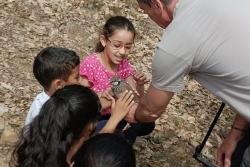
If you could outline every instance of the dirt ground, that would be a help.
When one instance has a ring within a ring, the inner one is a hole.
[[[71,49],[77,52],[81,59],[94,52],[94,47],[98,37],[99,29],[110,16],[119,15],[125,16],[131,20],[136,28],[137,32],[137,37],[135,41],[135,47],[129,59],[134,68],[144,72],[151,79],[151,61],[154,54],[155,46],[160,40],[163,30],[150,20],[147,15],[137,8],[136,0],[114,0],[112,1],[102,0],[0,0],[0,118],[4,120],[5,128],[11,128],[18,132],[22,127],[29,108],[36,95],[43,89],[35,79],[32,73],[33,60],[37,53],[42,49],[49,46],[64,47]],[[208,129],[221,103],[211,94],[192,79],[186,76],[185,83],[185,90],[176,94],[167,108],[165,113],[156,121],[157,125],[154,131],[151,135],[138,138],[134,146],[137,158],[137,163],[139,167],[166,167],[170,166],[197,167],[202,166],[192,157],[196,146],[200,144]],[[216,156],[217,149],[224,137],[234,117],[234,113],[226,106],[202,153],[205,158],[217,165]],[[12,148],[1,141],[0,146],[0,166],[3,167],[7,166]]]

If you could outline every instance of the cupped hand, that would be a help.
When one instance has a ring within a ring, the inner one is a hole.
[[[98,97],[108,99],[106,100],[111,100],[110,95],[111,97],[114,96],[113,91],[112,92],[111,88],[107,88],[109,89],[104,90],[106,91],[100,92],[97,93]]]
[[[124,119],[129,123],[136,123],[138,122],[134,119],[135,117],[135,111],[138,105],[137,103],[134,103],[132,107],[130,109],[128,113]]]
[[[115,99],[111,96],[108,97],[111,99],[111,116],[116,118],[117,119],[121,120],[126,116],[130,109],[133,105],[134,103],[133,98],[134,96],[132,91],[125,91],[117,101],[115,101]]]

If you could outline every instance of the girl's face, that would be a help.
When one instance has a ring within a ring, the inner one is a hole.
[[[132,48],[134,39],[134,35],[133,32],[125,30],[116,30],[113,35],[109,37],[104,39],[105,40],[104,53],[105,51],[107,55],[111,62],[112,62],[115,64],[120,64],[124,58],[125,58],[129,55]]]

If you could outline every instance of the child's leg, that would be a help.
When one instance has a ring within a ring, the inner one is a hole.
[[[125,126],[126,126],[127,122],[124,120],[122,120],[118,125],[116,129],[115,133],[123,133],[125,139],[127,139],[130,144],[133,145],[136,139],[136,132],[131,128],[129,128],[123,132],[122,131]],[[108,115],[103,115],[100,120],[102,121],[106,121],[110,118],[110,114]],[[152,131],[154,128],[151,130]]]
[[[136,139],[136,135],[135,131],[129,128],[127,130],[123,132],[124,136],[124,138],[128,140],[128,142],[132,145],[135,143]]]
[[[100,132],[101,128],[102,130],[105,125],[106,125],[107,121],[108,120],[102,120],[98,122],[96,127],[95,134]]]
[[[132,146],[135,143],[137,135],[138,136],[142,136],[150,134],[154,129],[155,127],[155,122],[152,122],[148,123],[143,123],[129,124],[132,126],[123,132],[124,136],[129,142]],[[118,126],[118,129],[123,129],[126,124],[126,121],[124,122]]]
[[[138,136],[144,136],[149,134],[154,130],[155,126],[155,122],[150,122],[148,123],[139,123],[131,124],[131,130],[132,128],[135,132],[137,137]]]
[[[104,120],[109,120],[109,119],[111,115],[109,114],[105,115],[102,115],[100,119],[99,120],[99,121]]]

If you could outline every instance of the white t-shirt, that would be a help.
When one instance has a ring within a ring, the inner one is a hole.
[[[35,99],[32,103],[26,118],[25,122],[25,126],[32,122],[32,121],[39,113],[42,106],[50,97],[43,91],[37,95]]]
[[[250,1],[244,0],[213,0],[195,0],[191,1],[183,0],[179,0],[175,8],[173,21],[165,30],[161,42],[157,45],[158,47],[152,62],[152,83],[155,88],[162,90],[173,92],[177,92],[184,89],[184,76],[189,75],[196,80],[203,86],[220,99],[248,120],[250,122]]]

